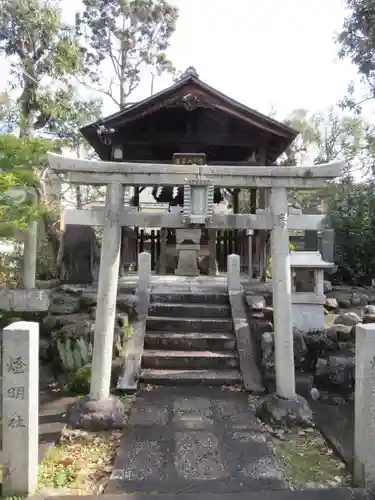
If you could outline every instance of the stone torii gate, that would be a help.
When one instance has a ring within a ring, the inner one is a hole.
[[[255,214],[238,214],[211,215],[204,225],[207,229],[258,229],[271,231],[271,243],[274,319],[276,378],[277,395],[292,399],[295,395],[295,382],[293,348],[291,289],[291,279],[289,255],[289,230],[318,230],[324,228],[324,215],[288,214],[287,189],[314,189],[323,187],[327,181],[340,176],[344,166],[343,162],[335,162],[321,165],[293,167],[265,166],[210,166],[111,162],[73,159],[50,153],[48,157],[52,170],[63,176],[68,184],[107,185],[106,206],[94,209],[70,210],[68,224],[95,225],[104,226],[104,231],[100,265],[90,397],[97,402],[109,397],[110,378],[121,239],[121,226],[180,228],[189,229],[185,215],[155,212],[138,212],[133,207],[124,207],[124,186],[140,186],[151,185],[170,186],[206,184],[223,188],[265,188],[270,190],[270,208]]]

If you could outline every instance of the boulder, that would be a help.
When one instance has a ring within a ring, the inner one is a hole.
[[[84,429],[93,432],[115,429],[121,429],[126,425],[127,411],[120,398],[112,395],[109,398],[98,401],[91,400],[89,396],[85,396],[78,401],[70,410],[68,416],[68,422],[71,427]]]
[[[343,324],[333,324],[332,326],[326,329],[326,334],[329,339],[336,341],[342,342],[349,341],[353,339],[352,329],[353,327],[349,325]]]
[[[53,293],[51,297],[51,302],[49,310],[49,315],[68,315],[76,313],[80,310],[80,297],[71,294],[61,290]]]
[[[313,414],[305,398],[297,394],[294,398],[288,399],[280,397],[275,394],[270,394],[263,398],[256,409],[256,416],[271,426],[279,428],[300,426],[305,427],[311,427],[313,424]]]
[[[273,332],[273,325],[271,322],[264,319],[252,318],[251,321],[251,326],[252,330],[254,333],[256,338],[259,339],[264,332]]]
[[[342,297],[337,297],[337,301],[340,308],[347,309],[348,309],[351,307],[351,303],[350,299]]]
[[[268,372],[273,371],[275,366],[274,349],[274,337],[273,332],[264,332],[261,336],[261,349],[262,353],[261,360],[261,364],[264,370]]]
[[[261,364],[263,368],[266,372],[273,372],[275,367],[274,342],[274,332],[265,331],[261,335]],[[293,334],[295,368],[302,368],[305,361],[305,357],[307,353],[307,348],[304,335],[300,332],[296,331]]]
[[[375,323],[375,315],[365,315],[363,319],[363,323],[366,324],[371,324]]]
[[[330,356],[327,358],[319,358],[317,361],[314,379],[316,386],[319,388],[330,390],[333,392],[350,393],[354,390],[355,370],[355,357],[334,356]]]
[[[273,307],[269,306],[265,306],[267,307],[263,308],[263,314],[265,319],[269,321],[273,322],[274,316],[274,312]]]
[[[80,305],[81,309],[86,309],[96,305],[97,303],[97,292],[95,291],[83,291],[80,297]]]
[[[209,275],[209,270],[210,272],[209,266],[210,262],[210,258],[209,256],[205,256],[203,257],[199,257],[197,260],[197,265],[202,275]],[[215,262],[215,275],[218,274],[218,265],[216,259]]]
[[[353,307],[358,307],[368,305],[369,301],[369,299],[368,295],[361,293],[362,294],[353,293],[351,300],[351,302]]]
[[[375,316],[375,305],[366,305],[364,308],[364,315],[373,316]]]
[[[334,324],[351,326],[351,327],[362,321],[358,314],[354,312],[348,312],[341,314],[335,318],[334,323]]]
[[[324,280],[324,292],[325,294],[331,292],[332,292],[332,283],[330,281],[326,280]]]
[[[328,310],[333,311],[334,311],[338,310],[339,306],[337,301],[336,298],[332,297],[327,297],[326,300],[325,306]]]
[[[246,302],[249,307],[251,311],[256,311],[263,310],[266,305],[266,302],[264,297],[263,296],[251,295],[246,295],[245,298],[246,298]]]
[[[129,317],[131,317],[135,316],[136,312],[137,303],[137,299],[136,295],[121,294],[117,296],[117,309],[122,312],[126,313]]]

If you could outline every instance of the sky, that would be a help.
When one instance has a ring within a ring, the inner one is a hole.
[[[347,61],[337,61],[337,46],[334,41],[335,33],[341,28],[345,12],[342,0],[172,0],[171,2],[179,7],[180,13],[176,32],[171,41],[169,56],[180,71],[194,65],[202,80],[231,97],[267,115],[274,109],[277,118],[282,119],[295,109],[303,108],[312,111],[322,111],[342,98],[350,81],[356,78],[356,69]],[[146,74],[141,84],[130,100],[135,101],[149,96],[151,88],[151,74]],[[63,14],[64,20],[72,20],[77,4],[76,0],[65,0]],[[158,91],[172,84],[170,75],[155,80],[154,91]],[[3,69],[5,65],[1,60],[0,90],[4,89],[8,75]],[[104,115],[116,110],[109,101],[105,101]]]
[[[337,61],[337,46],[334,40],[335,33],[341,28],[345,13],[342,0],[174,0],[174,4],[180,8],[180,16],[171,46],[170,55],[177,68],[182,69],[192,65],[196,68],[201,79],[233,98],[266,114],[274,107],[279,117],[286,116],[292,109],[305,108],[317,111],[328,107],[338,101],[345,93],[349,81],[356,77],[356,69],[347,61]],[[165,80],[157,82],[158,90],[169,84]],[[149,94],[149,86],[145,85],[142,93]]]

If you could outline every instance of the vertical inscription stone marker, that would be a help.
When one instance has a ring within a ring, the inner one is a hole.
[[[3,330],[2,336],[3,348],[2,374],[3,378],[3,417],[2,432],[3,476],[2,495],[21,494],[33,492],[37,486],[39,435],[38,429],[39,401],[39,323],[21,321],[14,323]]]
[[[355,379],[355,425],[354,448],[354,479],[356,484],[371,489],[375,487],[375,400],[374,396],[375,392],[375,324],[360,324],[356,326],[356,356]]]

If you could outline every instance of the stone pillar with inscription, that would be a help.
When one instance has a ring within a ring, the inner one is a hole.
[[[37,486],[39,438],[39,329],[38,323],[20,321],[12,324],[3,330],[2,335],[3,360],[2,365],[2,393],[3,397],[2,410],[2,441],[3,473],[2,496],[33,493]]]
[[[374,398],[375,384],[375,324],[358,324],[356,327],[356,336],[355,340],[356,346],[355,373],[355,408],[354,431],[354,480],[356,485],[374,490],[375,484],[375,402]]]
[[[287,190],[282,187],[272,188],[271,197],[271,207],[273,222],[271,238],[272,270],[274,322],[275,363],[276,373],[276,390],[278,395],[285,398],[293,398],[295,395],[295,378],[293,344],[292,316],[291,283],[288,223],[287,225],[288,211]]]

